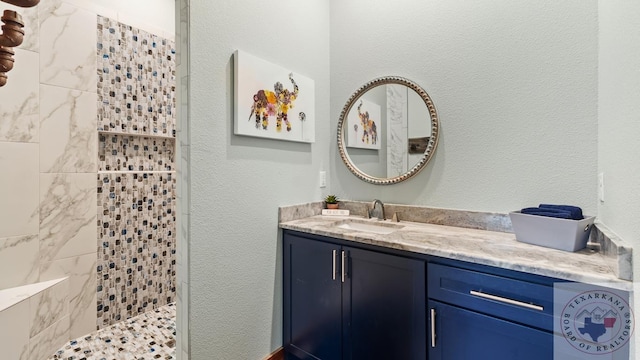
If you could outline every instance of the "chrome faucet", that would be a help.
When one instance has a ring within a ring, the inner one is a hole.
[[[369,211],[368,215],[370,216],[368,217],[373,217],[374,213],[377,213],[377,218],[380,220],[385,220],[384,204],[383,204],[381,200],[375,198],[372,204],[372,208]],[[380,207],[380,210],[376,211],[376,208],[379,203]]]

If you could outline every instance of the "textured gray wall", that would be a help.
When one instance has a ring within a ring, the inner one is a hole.
[[[332,183],[334,191],[343,197],[358,200],[381,199],[385,201],[472,210],[506,212],[542,202],[577,204],[590,214],[596,213],[597,129],[597,2],[580,0],[564,1],[416,1],[352,0],[331,2],[331,122],[335,124],[345,101],[356,88],[372,78],[387,75],[404,76],[421,85],[432,97],[441,120],[441,138],[434,157],[426,169],[409,181],[388,188],[365,184],[349,173],[334,149],[335,141],[332,136]]]
[[[318,184],[318,172],[329,165],[329,90],[329,4],[324,0],[264,2],[260,1],[218,2],[192,0],[190,4],[190,146],[191,204],[188,210],[191,225],[189,270],[190,282],[190,342],[192,359],[259,359],[281,345],[281,309],[282,305],[280,245],[278,241],[277,206],[319,200],[322,194]],[[237,48],[264,59],[291,69],[315,80],[316,140],[314,145],[238,136],[233,135],[233,53]]]
[[[604,173],[605,195],[605,202],[599,202],[598,213],[599,219],[624,240],[637,249],[634,253],[634,279],[636,283],[640,275],[640,236],[640,217],[637,212],[640,207],[640,191],[638,191],[638,180],[640,176],[640,162],[638,158],[640,151],[640,75],[638,61],[640,57],[640,28],[637,24],[637,20],[640,16],[640,3],[632,0],[600,0],[599,5],[599,116],[598,141],[598,172]],[[636,295],[635,302],[636,315],[640,305],[640,299]],[[640,358],[640,348],[636,345],[636,358]]]

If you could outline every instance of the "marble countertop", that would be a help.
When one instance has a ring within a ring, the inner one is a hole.
[[[313,215],[280,222],[280,228],[321,235],[367,244],[481,264],[573,281],[600,285],[628,290],[632,286],[631,282],[619,279],[612,267],[612,262],[600,253],[585,249],[577,252],[569,252],[518,242],[513,233],[404,221],[396,223],[389,220],[365,219],[360,216],[333,216]],[[387,235],[341,228],[335,225],[350,219],[360,222],[368,222],[384,226],[403,226]]]

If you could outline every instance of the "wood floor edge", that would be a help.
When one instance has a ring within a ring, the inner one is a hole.
[[[263,359],[264,360],[284,360],[284,351],[283,347],[280,347],[270,354]]]

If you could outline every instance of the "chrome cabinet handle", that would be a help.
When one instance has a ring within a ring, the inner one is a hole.
[[[492,300],[505,303],[522,307],[534,310],[540,311],[544,310],[543,306],[527,303],[507,298],[502,297],[481,292],[472,290],[470,292],[471,295]]]
[[[341,262],[342,270],[341,278],[343,284],[345,281],[345,268],[346,256],[345,251],[342,251],[342,264]]]
[[[333,249],[335,250],[332,250],[332,279],[335,280],[336,280],[336,260],[337,250]]]
[[[433,307],[430,311],[431,313],[431,347],[434,348],[436,347],[436,324],[435,326],[436,311]]]

